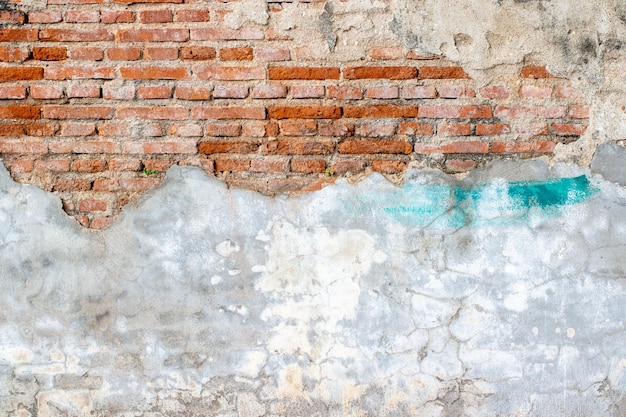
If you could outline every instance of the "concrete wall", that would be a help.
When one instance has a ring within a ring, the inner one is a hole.
[[[0,13],[0,156],[7,168],[0,167],[0,414],[13,417],[380,416],[623,417],[626,413],[626,215],[624,39],[626,3],[557,1],[268,1],[170,2],[25,0],[3,4]]]

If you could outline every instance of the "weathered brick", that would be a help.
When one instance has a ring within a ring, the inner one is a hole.
[[[185,137],[199,137],[203,136],[203,130],[201,125],[195,124],[176,124],[169,127],[168,132],[171,135]]]
[[[173,11],[166,9],[157,9],[155,10],[143,10],[139,12],[139,19],[141,23],[167,23],[173,21]]]
[[[489,152],[489,145],[483,142],[469,141],[460,141],[442,145],[432,145],[421,143],[415,143],[415,152],[419,154],[430,154],[434,153],[453,154],[485,154]]]
[[[134,99],[135,95],[135,90],[134,85],[130,84],[124,85],[107,85],[103,86],[102,90],[103,98],[113,100],[130,100]]]
[[[243,141],[208,141],[206,142],[202,142],[198,144],[198,152],[204,154],[215,154],[228,153],[243,154],[256,153],[259,147],[259,144],[253,142]]]
[[[384,105],[376,105],[372,106],[347,106],[343,108],[344,113],[344,117],[351,118],[391,118],[414,117],[418,116],[418,108],[414,106]]]
[[[91,188],[91,181],[87,180],[75,179],[71,179],[57,178],[53,186],[53,191],[65,192],[70,191],[89,191]]]
[[[398,134],[404,135],[417,136],[421,136],[430,135],[434,134],[434,128],[432,124],[425,123],[411,122],[401,122],[398,127]]]
[[[36,141],[10,140],[0,140],[0,153],[6,153],[29,154],[43,154],[47,153],[48,149],[44,143]]]
[[[107,29],[42,29],[39,33],[39,41],[58,42],[87,42],[106,41],[110,41],[114,39],[114,37]]]
[[[110,159],[108,165],[110,171],[128,171],[135,172],[140,171],[142,167],[142,162],[138,159]]]
[[[22,99],[26,98],[26,87],[19,85],[0,85],[0,99]]]
[[[420,106],[417,113],[419,118],[488,118],[492,117],[492,110],[490,106],[463,105],[435,106],[428,105],[424,106]]]
[[[447,159],[445,163],[446,170],[450,172],[458,173],[462,172],[466,172],[473,169],[476,165],[475,161],[466,159]]]
[[[539,122],[529,123],[524,121],[520,124],[514,125],[514,132],[520,134],[527,136],[548,135],[548,124],[545,122]]]
[[[437,127],[437,132],[439,136],[469,136],[471,133],[471,125],[466,123],[442,123]]]
[[[290,162],[290,171],[294,172],[306,174],[321,173],[325,172],[326,166],[326,162],[321,159],[305,159],[293,158]]]
[[[288,160],[283,159],[279,160],[272,160],[265,158],[261,159],[252,159],[250,165],[250,172],[286,172],[288,165]]]
[[[18,137],[22,136],[26,134],[26,130],[24,124],[4,123],[0,123],[0,136],[5,137]]]
[[[29,90],[31,98],[40,99],[57,99],[62,97],[64,90],[62,86],[54,85],[31,85]]]
[[[211,60],[216,58],[216,52],[215,48],[211,47],[184,47],[180,49],[180,58],[184,60]]]
[[[188,109],[181,107],[121,107],[117,109],[117,114],[119,118],[135,118],[142,119],[165,120],[177,120],[186,119],[189,113]]]
[[[265,69],[261,67],[202,67],[194,70],[194,74],[198,79],[205,80],[216,80],[235,81],[258,80],[265,79]]]
[[[25,21],[25,13],[21,11],[13,10],[2,10],[0,13],[0,24],[23,24]]]
[[[404,54],[403,48],[399,47],[375,47],[368,50],[368,55],[371,59],[376,60],[390,60],[401,59]]]
[[[76,60],[99,61],[103,60],[104,56],[104,52],[101,48],[91,47],[84,48],[71,48],[69,55],[71,59]]]
[[[94,123],[62,123],[61,125],[60,136],[65,137],[71,137],[88,136],[96,134],[96,128]]]
[[[312,136],[317,134],[317,122],[313,120],[289,120],[280,122],[280,133],[285,136]]]
[[[481,96],[485,98],[498,99],[506,99],[511,95],[507,87],[501,86],[487,86],[489,87],[484,87],[479,90]]]
[[[101,92],[100,91],[100,87],[95,85],[79,85],[72,85],[67,87],[67,98],[96,98],[100,97]]]
[[[588,126],[581,124],[573,124],[553,123],[551,126],[551,131],[555,134],[559,136],[580,136],[584,134]]]
[[[36,161],[35,162],[34,169],[38,172],[44,172],[48,171],[53,172],[68,172],[70,168],[70,161],[63,159],[41,159]]]
[[[207,40],[263,40],[265,36],[264,30],[253,28],[247,28],[235,30],[223,28],[203,28],[201,29],[191,29],[190,36],[191,40],[198,40],[202,41]]]
[[[412,147],[410,143],[399,140],[345,140],[339,144],[338,149],[339,152],[345,154],[410,154],[412,151]]]
[[[268,109],[268,114],[271,119],[286,119],[290,118],[301,119],[337,119],[341,117],[341,108],[337,106],[270,106]]]
[[[28,106],[11,105],[7,106],[0,106],[0,118],[5,119],[36,119],[40,118],[40,112],[41,108],[38,106]]]
[[[376,87],[372,87],[367,89],[365,95],[366,98],[381,99],[394,99],[399,97],[399,90],[398,86],[380,86]]]
[[[117,33],[117,37],[120,42],[185,42],[189,40],[189,29],[156,29],[120,29]]]
[[[138,143],[140,142],[124,143],[122,146],[122,153],[127,154],[177,154],[196,153],[197,148],[195,140],[185,142],[181,141],[171,142],[150,142]]]
[[[525,98],[550,98],[553,90],[552,86],[546,85],[524,85],[520,87],[520,95]]]
[[[320,98],[324,97],[325,93],[325,87],[321,85],[294,85],[289,88],[290,93],[293,98]]]
[[[107,207],[107,202],[104,200],[96,199],[90,198],[92,199],[80,199],[78,202],[78,211],[82,212],[106,211]]]
[[[263,153],[269,155],[279,154],[282,155],[331,155],[335,150],[335,142],[327,140],[305,139],[297,139],[282,139],[270,142],[265,145],[263,149]]]
[[[583,96],[582,92],[579,90],[573,87],[569,86],[557,86],[555,89],[555,96],[559,98],[582,98]]]
[[[97,126],[98,133],[100,136],[111,137],[127,137],[131,135],[131,130],[127,124],[117,123],[105,123]]]
[[[105,171],[107,167],[107,164],[105,160],[97,159],[80,159],[72,161],[71,170],[77,172],[92,173]]]
[[[250,167],[250,159],[231,159],[217,158],[215,161],[215,170],[219,172],[245,171],[248,171]]]
[[[221,60],[225,61],[242,60],[253,60],[253,49],[249,47],[237,47],[235,48],[224,48],[220,49],[219,55]]]
[[[178,59],[179,53],[178,48],[166,47],[146,47],[144,50],[144,59],[151,60],[174,60]]]
[[[62,21],[63,19],[62,15],[60,11],[53,10],[45,11],[32,11],[28,13],[28,22],[32,24],[37,23],[57,23]]]
[[[371,166],[373,171],[378,172],[385,174],[395,174],[404,172],[406,168],[406,163],[402,161],[394,160],[375,160],[371,162]]]
[[[100,230],[105,228],[112,224],[114,219],[113,217],[99,217],[91,220],[92,221],[88,224],[91,229]],[[95,1],[102,1],[100,0],[92,0]],[[114,0],[117,1],[121,1],[119,0]]]
[[[282,98],[286,97],[287,93],[287,87],[282,85],[254,85],[251,91],[251,94],[253,98],[263,99]]]
[[[36,123],[23,125],[26,131],[27,135],[31,136],[44,137],[49,137],[55,135],[59,128],[59,124],[55,122],[50,123]]]
[[[248,87],[244,85],[216,85],[213,91],[213,98],[223,98],[242,99],[248,97]]]
[[[350,137],[354,135],[355,129],[354,124],[350,123],[320,123],[318,129],[320,136],[341,137]]]
[[[241,135],[242,130],[242,126],[238,124],[216,124],[212,123],[206,125],[205,130],[206,136],[221,137],[236,137]]]
[[[438,88],[438,93],[439,97],[449,99],[459,98],[464,97],[475,97],[476,95],[474,89],[468,86],[464,85],[443,85]]]
[[[536,106],[532,107],[512,106],[496,106],[494,113],[496,117],[509,117],[513,118],[524,117],[535,117],[556,118],[560,118],[565,116],[567,109],[565,106]]]
[[[544,66],[525,66],[520,73],[520,77],[524,78],[543,79],[550,78],[554,78],[547,70]]]
[[[106,24],[123,23],[131,23],[135,21],[135,12],[128,10],[103,10],[101,13],[101,22]]]
[[[265,119],[265,109],[258,107],[236,107],[232,106],[226,107],[219,107],[215,106],[213,107],[193,108],[191,116],[195,119]]]
[[[96,23],[100,22],[100,12],[95,10],[68,10],[65,14],[65,21],[69,23]]]
[[[585,119],[589,118],[590,111],[589,106],[585,105],[571,105],[569,110],[568,115],[570,118],[579,119]]]
[[[21,62],[29,59],[30,55],[28,48],[20,47],[0,47],[0,61],[11,62]]]
[[[137,92],[138,98],[143,99],[166,99],[171,97],[172,90],[170,86],[161,85],[159,86],[141,86],[137,88]]]
[[[257,60],[262,61],[269,62],[290,61],[291,57],[289,49],[283,48],[277,48],[265,47],[263,48],[255,48],[254,54]]]
[[[340,159],[336,160],[333,160],[330,166],[331,170],[336,174],[356,173],[364,171],[366,169],[367,165],[366,161],[362,160],[355,160]]]
[[[485,135],[498,135],[503,134],[510,133],[511,129],[510,130],[510,125],[506,124],[495,123],[493,124],[477,124],[475,127],[475,133],[480,136]]]
[[[115,70],[111,67],[46,67],[44,70],[44,78],[51,80],[82,79],[111,79],[115,78]]]
[[[65,60],[67,56],[67,49],[63,47],[34,47],[32,52],[33,54],[33,59],[37,60],[48,61],[56,61]]]
[[[189,78],[189,73],[186,67],[123,67],[119,69],[122,77],[126,79],[185,79]]]
[[[395,80],[416,78],[418,72],[415,67],[348,67],[343,70],[343,75],[344,79],[388,79]]]
[[[328,89],[327,94],[329,98],[337,99],[342,100],[358,100],[363,98],[362,90],[360,87],[350,86],[329,86]]]
[[[108,59],[115,60],[137,60],[141,58],[141,49],[137,47],[122,47],[118,48],[110,48],[106,50],[106,55]]]
[[[114,109],[110,107],[96,106],[84,106],[62,105],[49,105],[47,106],[43,106],[43,117],[49,119],[111,119],[114,115]]]
[[[552,153],[557,143],[553,141],[539,140],[540,141],[524,142],[493,142],[491,145],[491,152],[494,153]]]
[[[117,144],[111,142],[91,141],[77,141],[74,140],[70,141],[51,141],[49,144],[49,149],[51,153],[61,153],[66,154],[70,153],[79,154],[97,154],[116,153],[118,150]]]
[[[339,79],[340,75],[340,69],[336,67],[270,67],[268,70],[268,78],[272,80],[316,80],[335,79]]]
[[[212,91],[210,87],[202,87],[180,86],[176,86],[174,94],[174,98],[185,100],[207,100],[211,98],[211,91]]]
[[[365,123],[357,126],[356,131],[357,136],[366,137],[390,137],[394,135],[396,131],[396,125],[392,123]]]
[[[44,72],[43,68],[39,67],[19,67],[17,68],[0,68],[0,82],[12,81],[25,80],[42,80]]]
[[[20,41],[25,42],[33,42],[38,40],[38,29],[13,29],[5,28],[0,30],[0,42],[16,42]]]
[[[431,86],[404,86],[401,91],[401,97],[404,99],[431,99],[437,97],[437,92],[435,87]]]
[[[437,66],[424,66],[419,68],[418,73],[418,79],[470,79],[469,75],[460,67],[456,66],[441,67]]]
[[[208,22],[210,19],[210,14],[209,10],[193,9],[189,9],[185,10],[177,10],[175,14],[175,20],[178,22]]]

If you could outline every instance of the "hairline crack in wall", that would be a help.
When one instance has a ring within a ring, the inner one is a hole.
[[[0,356],[0,412],[12,416],[289,416],[294,415],[557,416],[620,416],[626,413],[626,353],[624,345],[626,218],[624,123],[623,37],[626,6],[623,2],[477,1],[277,1],[169,2],[22,0],[0,10],[1,157],[8,170],[0,172]],[[267,197],[239,186],[274,196],[287,191],[301,196]]]

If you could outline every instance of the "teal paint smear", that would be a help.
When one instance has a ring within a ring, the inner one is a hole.
[[[464,187],[460,185],[428,185],[407,183],[404,187],[377,194],[372,193],[360,196],[356,203],[344,208],[355,214],[367,214],[380,215],[381,213],[395,221],[421,227],[448,228],[457,228],[469,226],[505,226],[532,218],[558,215],[564,207],[583,202],[599,190],[591,184],[587,176],[582,175],[578,177],[509,182],[496,180],[490,183]]]

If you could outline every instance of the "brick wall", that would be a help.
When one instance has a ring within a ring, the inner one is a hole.
[[[586,130],[589,111],[581,95],[567,80],[553,77],[541,66],[518,66],[517,77],[480,86],[457,64],[385,41],[377,45],[375,36],[350,59],[321,56],[307,42],[283,32],[275,17],[284,12],[281,4],[269,3],[267,25],[251,22],[234,29],[224,22],[238,2],[164,0],[49,0],[46,8],[34,10],[15,4],[0,12],[0,156],[15,180],[33,184],[60,195],[66,211],[86,227],[106,227],[123,206],[160,182],[172,164],[194,165],[233,184],[270,194],[316,190],[340,176],[373,171],[389,174],[401,174],[410,162],[454,172],[468,171],[494,158],[520,158],[552,153],[557,144],[577,140]],[[301,9],[323,9],[324,2],[298,3]]]

